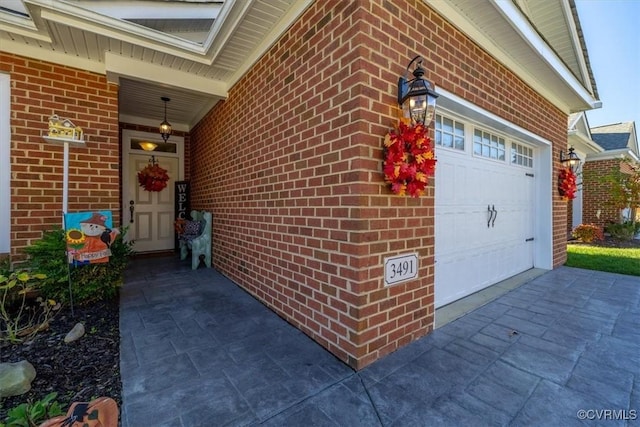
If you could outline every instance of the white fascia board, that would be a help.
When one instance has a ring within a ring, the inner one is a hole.
[[[108,80],[119,85],[119,79],[121,75],[131,79],[152,82],[156,84],[178,87],[203,94],[226,98],[228,94],[228,86],[223,82],[201,77],[185,72],[168,68],[160,65],[152,64],[106,52],[105,55],[105,67]]]
[[[499,45],[483,31],[477,27],[454,7],[451,3],[443,0],[422,0],[469,37],[492,56],[497,59],[514,72],[537,92],[567,114],[601,107],[601,102],[593,97],[558,58],[537,33],[510,0],[487,0],[483,2],[478,2],[478,7],[487,7],[491,5],[502,15],[509,24],[542,60],[555,70],[556,75],[583,101],[584,109],[574,111],[567,102],[545,86],[536,76],[532,74],[509,55],[505,53]]]
[[[580,72],[586,85],[588,85],[588,90],[592,92],[594,88],[592,87],[590,75],[587,66],[587,60],[584,55],[575,20],[573,18],[573,14],[569,2],[563,1],[562,0],[561,5],[562,9],[563,7],[565,19],[567,23],[574,48],[575,53],[579,59]]]
[[[33,20],[29,18],[18,16],[0,11],[0,21],[3,25],[3,30],[13,34],[34,39],[48,43],[52,41],[48,34],[45,34],[39,31]]]
[[[10,101],[11,99],[10,74],[0,73],[0,253],[9,253],[11,240],[10,236],[11,224],[11,190],[10,186],[11,178],[11,135],[10,116],[11,108]]]
[[[40,6],[40,18],[45,20],[90,32],[118,40],[197,62],[210,65],[210,61],[204,57],[205,49],[202,45],[158,31],[125,21],[108,17],[91,11],[76,7],[65,2],[54,0],[47,1],[43,0],[23,0],[36,6]]]
[[[492,0],[496,7],[508,20],[512,26],[538,55],[542,60],[546,62],[569,87],[589,105],[595,104],[597,100],[593,96],[558,57],[555,53],[541,37],[511,0]]]
[[[222,7],[222,4],[206,3],[174,2],[155,2],[133,1],[111,1],[79,0],[74,3],[79,7],[84,8],[103,15],[121,19],[217,19]]]
[[[270,33],[264,37],[262,42],[246,59],[238,68],[236,72],[228,81],[231,88],[260,57],[273,45],[304,12],[315,0],[296,0],[287,12],[274,27]]]
[[[61,65],[80,69],[104,75],[105,73],[105,65],[101,62],[68,55],[62,52],[54,51],[33,45],[28,45],[10,40],[2,39],[1,44],[2,51],[18,55],[32,58]]]
[[[588,154],[586,161],[596,161],[600,160],[621,159],[628,157],[635,161],[639,161],[639,157],[630,149],[618,149],[612,150],[604,151],[600,153]]]
[[[233,34],[248,11],[253,6],[254,0],[245,0],[241,2],[237,2],[234,0],[227,0],[222,11],[220,18],[216,20],[208,36],[203,43],[207,51],[209,60],[213,63]],[[228,30],[224,33],[220,33],[223,25],[227,25]],[[215,47],[213,46],[215,41]],[[233,20],[230,22],[226,21]]]
[[[569,145],[578,144],[583,147],[585,147],[581,150],[590,153],[597,153],[602,152],[605,150],[582,132],[577,130],[570,130],[568,133],[569,141]]]

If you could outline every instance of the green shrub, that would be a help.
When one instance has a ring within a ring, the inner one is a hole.
[[[632,240],[636,234],[640,231],[640,222],[636,223],[629,221],[622,223],[616,223],[610,224],[605,227],[605,231],[615,238],[623,240]]]
[[[581,241],[586,243],[590,243],[596,240],[604,240],[603,232],[601,228],[593,224],[581,224],[572,231],[572,236],[577,239]]]
[[[8,416],[5,421],[7,427],[15,426],[16,427],[34,427],[49,419],[63,414],[58,402],[54,400],[57,396],[56,392],[50,393],[41,400],[34,402],[23,403],[8,411]],[[0,427],[5,424],[0,423]]]
[[[27,264],[27,268],[46,274],[47,278],[40,284],[39,289],[46,298],[50,298],[64,303],[69,301],[69,286],[71,286],[74,304],[81,304],[99,300],[105,300],[114,297],[122,283],[122,274],[132,253],[132,242],[127,242],[123,240],[128,228],[124,227],[111,245],[112,254],[108,263],[102,263],[68,267],[67,263],[65,235],[64,230],[58,228],[43,234],[43,238],[25,249],[29,257]]]

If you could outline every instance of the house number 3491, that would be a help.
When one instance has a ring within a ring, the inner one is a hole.
[[[384,272],[385,286],[387,286],[414,279],[418,277],[418,256],[416,252],[411,254],[408,254],[385,258],[384,263]]]

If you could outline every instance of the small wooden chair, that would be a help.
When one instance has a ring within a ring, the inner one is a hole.
[[[200,261],[200,256],[203,256],[206,267],[211,268],[211,242],[212,214],[209,212],[193,210],[191,213],[191,221],[187,221],[185,225],[183,234],[179,235],[179,243],[181,260],[185,260],[190,250],[191,251],[192,269],[194,270],[198,268]]]

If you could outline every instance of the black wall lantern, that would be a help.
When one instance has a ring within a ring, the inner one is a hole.
[[[171,124],[167,121],[167,117],[166,112],[167,104],[170,100],[170,98],[166,97],[161,97],[161,99],[164,103],[164,121],[160,124],[159,129],[159,131],[165,143],[168,139],[172,133],[172,129]]]
[[[425,70],[422,66],[423,58],[418,55],[412,59],[408,65],[404,76],[400,76],[398,82],[398,102],[403,111],[403,116],[409,118],[415,123],[423,123],[425,127],[428,127],[434,117],[435,111],[436,99],[439,95],[435,92],[433,83],[424,78]],[[413,71],[414,79],[408,81],[409,69],[416,60],[418,60]]]
[[[581,160],[575,152],[573,147],[569,147],[568,154],[565,158],[564,150],[560,152],[560,161],[564,167],[569,167],[574,173],[578,170]]]

